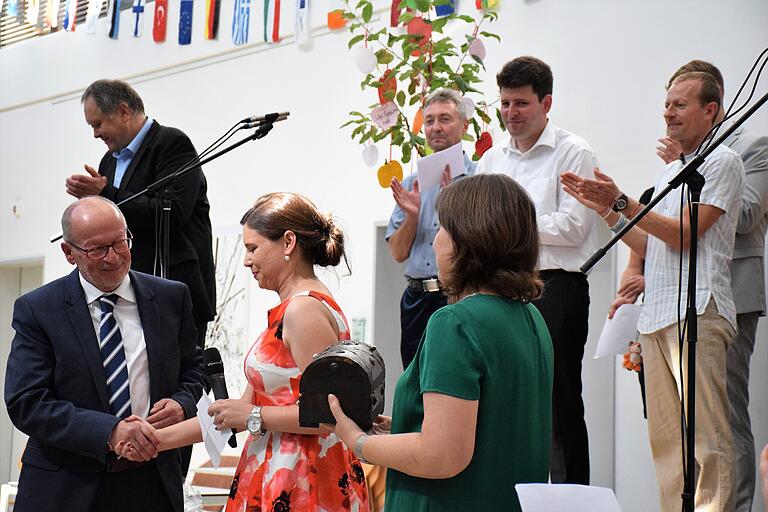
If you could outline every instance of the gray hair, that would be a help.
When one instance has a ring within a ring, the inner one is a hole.
[[[471,117],[471,113],[467,112],[467,107],[463,100],[463,96],[455,90],[446,88],[438,88],[429,94],[426,99],[424,105],[425,110],[431,103],[443,103],[450,102],[454,104],[462,120],[466,120]]]
[[[104,202],[114,208],[122,219],[127,229],[127,224],[123,215],[118,206],[112,201],[101,196],[93,195],[95,196],[86,196],[74,202],[67,206],[62,215],[61,221],[62,233],[62,239],[66,242],[72,242],[72,217],[74,213],[83,203],[85,201],[95,200]]]
[[[134,89],[127,83],[119,80],[110,80],[102,79],[94,82],[85,90],[81,97],[81,103],[85,103],[86,99],[91,98],[96,104],[102,113],[109,115],[114,114],[118,109],[121,103],[125,103],[133,113],[144,113],[144,107],[142,99]]]

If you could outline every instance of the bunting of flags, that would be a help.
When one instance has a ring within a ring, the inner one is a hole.
[[[179,45],[187,45],[191,43],[192,22],[193,12],[193,0],[181,0],[180,5],[179,31],[178,36],[178,41]]]
[[[166,38],[167,18],[168,0],[155,0],[155,9],[153,23],[153,40],[156,42],[164,42]]]
[[[250,13],[250,0],[235,0],[233,21],[232,30],[232,40],[235,45],[242,45],[248,43],[248,33]]]
[[[297,43],[301,44],[309,40],[309,0],[297,0],[295,27],[295,35]]]
[[[78,4],[78,0],[67,0],[65,6],[65,11],[63,23],[63,27],[65,31],[68,31],[75,32],[77,10]]]
[[[435,12],[437,16],[447,16],[455,12],[455,0],[450,0],[449,3],[438,5],[435,6]]]
[[[134,37],[141,37],[143,30],[144,20],[145,4],[145,0],[134,0],[132,7],[132,32]]]
[[[279,32],[280,18],[280,0],[263,0],[264,6],[264,32],[263,37],[265,42],[279,42],[280,38]]]
[[[8,0],[7,6],[6,9],[7,15],[13,17],[18,16],[19,12],[18,5],[19,0]]]
[[[107,16],[110,25],[109,32],[109,37],[113,39],[118,39],[119,30],[120,12],[119,8],[120,4],[120,0],[109,0]]]
[[[95,29],[96,22],[100,14],[103,3],[103,0],[88,0],[88,4],[87,9],[85,23],[85,32],[88,34],[95,34],[96,30]]]
[[[206,21],[204,34],[204,38],[209,40],[217,38],[220,12],[220,0],[206,0]]]
[[[45,21],[45,25],[52,28],[56,28],[58,25],[58,12],[60,4],[60,0],[49,0],[46,4]]]

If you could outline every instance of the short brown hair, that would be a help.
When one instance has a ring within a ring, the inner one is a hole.
[[[680,75],[673,81],[673,84],[688,81],[699,81],[700,87],[698,97],[701,105],[704,106],[711,102],[715,102],[720,110],[722,101],[721,90],[719,84],[714,76],[705,72],[688,72]]]
[[[669,89],[674,81],[680,76],[687,73],[696,72],[700,72],[707,73],[713,76],[717,82],[720,88],[721,96],[724,94],[724,81],[723,76],[719,69],[713,64],[706,61],[695,59],[683,65],[671,76],[666,85],[666,89]]]
[[[513,89],[530,85],[540,101],[546,96],[552,94],[553,88],[553,75],[550,67],[546,63],[539,59],[531,56],[523,56],[514,59],[506,63],[496,76],[497,84],[500,90],[504,88]]]
[[[513,179],[501,174],[484,174],[461,179],[444,188],[439,195],[436,206],[440,224],[453,239],[454,251],[452,264],[446,272],[441,272],[442,284],[449,299],[454,300],[467,291],[486,288],[504,297],[529,301],[539,297],[543,288],[536,269],[539,255],[539,240],[535,207],[529,196]]]
[[[240,224],[256,231],[262,236],[271,240],[278,240],[288,231],[295,233],[302,257],[312,264],[324,267],[338,265],[343,257],[349,269],[344,247],[344,235],[341,229],[336,225],[331,216],[322,214],[309,199],[299,194],[287,192],[276,192],[263,195],[257,199],[253,206],[244,213]]]

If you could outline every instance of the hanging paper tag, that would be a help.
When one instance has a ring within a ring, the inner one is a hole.
[[[309,40],[309,0],[297,0],[296,16],[295,23],[295,33],[296,41],[299,45]]]
[[[178,38],[179,45],[189,45],[191,42],[193,9],[193,0],[181,0],[180,5],[179,31]]]
[[[395,103],[390,101],[376,108],[371,111],[371,118],[381,130],[387,130],[397,123],[399,112]]]
[[[206,0],[206,22],[204,35],[205,39],[211,40],[217,38],[220,13],[220,0]]]
[[[345,6],[342,0],[326,0],[327,4],[327,25],[329,29],[334,30],[344,28],[346,21],[343,15],[345,10]]]
[[[435,8],[435,12],[437,16],[446,16],[455,13],[455,0],[450,0],[450,2],[446,4],[436,5]]]
[[[168,0],[155,0],[155,8],[153,24],[153,38],[155,42],[164,42],[166,38],[167,24],[167,18]]]
[[[110,25],[109,33],[109,37],[113,39],[118,39],[119,30],[120,12],[120,0],[109,0],[109,3],[107,15]]]
[[[133,14],[132,22],[133,28],[132,32],[134,37],[141,37],[143,30],[144,18],[145,4],[145,0],[134,0],[132,8],[132,16]]]
[[[280,0],[263,0],[264,10],[264,29],[263,38],[265,42],[279,42],[280,38],[279,34],[280,14]]]
[[[103,0],[88,0],[88,4],[87,9],[85,23],[85,32],[88,34],[95,34],[96,30],[95,29],[96,22],[100,14],[102,5],[103,5]]]
[[[248,42],[249,19],[250,15],[250,0],[235,0],[232,30],[232,37],[234,45],[242,45]]]

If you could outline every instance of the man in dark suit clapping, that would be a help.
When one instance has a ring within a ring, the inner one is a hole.
[[[190,295],[186,285],[130,270],[132,238],[121,211],[109,200],[95,196],[79,200],[66,209],[62,218],[63,239],[62,249],[68,261],[78,269],[19,298],[14,306],[13,325],[15,332],[6,370],[5,397],[8,413],[15,426],[30,437],[24,453],[15,510],[19,512],[73,511],[146,512],[183,511],[181,460],[177,449],[157,454],[153,430],[143,422],[124,420],[131,415],[143,417],[156,429],[193,417],[204,383],[201,350],[196,343]],[[119,441],[127,441],[147,457],[158,456],[147,463],[128,463],[111,452]]]
[[[100,195],[118,203],[158,180],[173,173],[198,155],[188,137],[179,129],[163,126],[146,115],[142,99],[129,84],[116,80],[98,80],[90,85],[82,95],[85,119],[92,128],[94,137],[103,140],[108,148],[97,170],[85,164],[86,174],[72,175],[66,182],[66,192],[78,198],[90,195]],[[172,210],[169,245],[170,261],[166,277],[186,283],[191,292],[199,345],[203,346],[208,322],[214,318],[216,302],[211,228],[206,178],[198,166],[168,187]],[[157,212],[161,200],[151,196],[144,196],[121,207],[134,238],[132,269],[160,276],[161,247]]]

